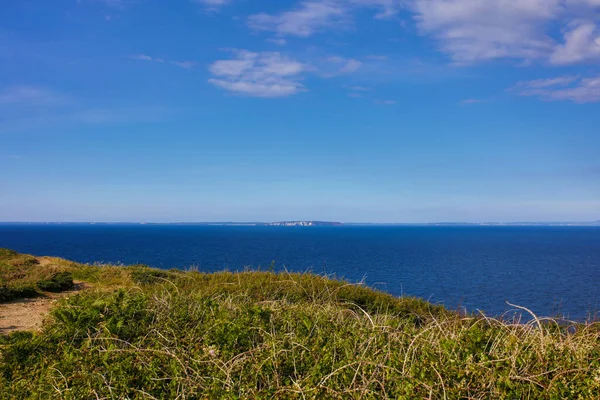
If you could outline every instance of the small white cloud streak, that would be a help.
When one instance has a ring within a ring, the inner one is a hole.
[[[600,76],[585,78],[569,76],[565,76],[551,79],[520,82],[510,90],[517,92],[520,96],[535,97],[548,101],[568,101],[581,104],[600,102]]]
[[[150,61],[154,61],[156,60],[152,57],[144,54],[138,54],[136,55],[131,55],[130,58],[135,60]]]
[[[466,99],[461,101],[461,104],[466,105],[478,104],[486,102],[484,101],[486,100],[478,99]]]
[[[24,85],[9,87],[0,92],[0,104],[7,106],[32,107],[49,106],[61,106],[69,103],[70,101],[68,97],[59,93],[40,87]]]
[[[347,89],[358,92],[367,92],[371,91],[371,89],[366,87],[360,86],[346,86]]]
[[[206,10],[215,12],[220,10],[223,7],[228,5],[233,1],[231,0],[194,0],[194,2],[203,6]]]
[[[171,63],[182,68],[190,70],[194,69],[197,64],[197,63],[190,61],[181,61],[183,62],[176,61],[172,61]]]
[[[147,61],[159,63],[163,63],[166,61],[164,58],[160,58],[149,56],[145,54],[139,54],[135,55],[132,55],[128,57],[135,60]],[[192,61],[168,61],[172,64],[182,68],[192,70],[197,66],[197,63]]]

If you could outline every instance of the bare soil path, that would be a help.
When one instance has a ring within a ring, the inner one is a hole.
[[[0,304],[0,335],[5,335],[15,331],[37,330],[41,328],[42,323],[48,314],[52,307],[60,298],[67,297],[82,290],[89,288],[89,285],[83,282],[74,282],[75,286],[74,290],[67,292],[47,294],[45,297],[41,297],[30,299],[22,299],[6,303]]]

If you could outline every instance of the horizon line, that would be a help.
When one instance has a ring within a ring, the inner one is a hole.
[[[475,222],[459,221],[443,221],[421,222],[345,222],[325,220],[277,220],[275,221],[165,221],[161,222],[149,221],[0,221],[2,225],[13,224],[112,224],[128,224],[175,225],[179,224],[198,225],[231,224],[246,225],[257,225],[279,223],[312,222],[330,224],[353,225],[435,225],[444,224],[467,225],[489,225],[512,224],[530,224],[534,225],[555,224],[582,224],[586,225],[593,224],[600,224],[600,220],[578,221],[541,221],[537,222],[533,221],[479,221]]]

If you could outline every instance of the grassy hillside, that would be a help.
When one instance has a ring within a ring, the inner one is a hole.
[[[59,259],[40,259],[0,250],[0,288],[31,287],[23,295],[44,295],[38,283],[59,274],[89,283],[92,289],[62,299],[40,332],[19,332],[0,338],[0,398],[36,399],[155,398],[341,398],[457,399],[494,398],[590,399],[600,397],[600,325],[559,323],[548,319],[520,325],[482,317],[463,316],[415,298],[398,298],[364,287],[309,274],[254,272],[204,274],[196,271],[163,271],[141,266],[122,267],[82,265]]]

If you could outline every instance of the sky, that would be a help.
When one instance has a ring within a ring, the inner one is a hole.
[[[2,0],[0,4],[0,221],[145,221],[149,222],[323,220],[347,222],[386,222],[585,221],[600,220],[600,0]]]

